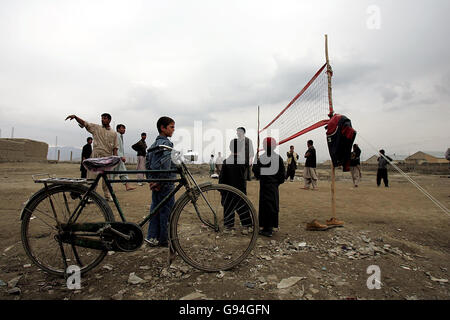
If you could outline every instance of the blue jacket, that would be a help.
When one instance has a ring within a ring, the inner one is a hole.
[[[146,157],[146,170],[162,170],[177,169],[171,158],[171,151],[163,149],[159,149],[151,152],[148,151]],[[160,145],[166,145],[173,148],[173,143],[166,137],[162,136],[158,136],[155,140],[155,142],[150,146],[149,150],[154,147]],[[147,173],[147,179],[155,178],[159,178],[163,179],[168,178],[177,178],[175,173]],[[163,183],[163,188],[173,186],[172,181],[168,183]]]

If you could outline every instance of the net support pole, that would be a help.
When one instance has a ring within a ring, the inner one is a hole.
[[[329,106],[330,114],[334,113],[333,112],[332,95],[332,88],[331,84],[332,70],[329,62],[328,45],[328,37],[329,36],[325,35],[325,51],[327,68],[328,84],[328,94]],[[331,162],[331,199],[332,213],[332,217],[335,218],[336,216],[336,204],[335,181],[335,168],[332,161]]]

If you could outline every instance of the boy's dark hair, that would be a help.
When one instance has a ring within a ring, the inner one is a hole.
[[[291,144],[290,148],[294,148],[293,144],[292,146]]]
[[[385,150],[381,149],[379,152],[384,155],[385,154]]]
[[[238,130],[242,130],[244,133],[245,135],[246,131],[244,127],[240,127],[236,129]]]
[[[312,140],[308,140],[307,142],[309,145],[313,145],[313,141]]]
[[[144,132],[140,134],[142,135],[140,136],[146,136],[148,135]]]
[[[100,116],[103,117],[107,117],[110,121],[112,119],[111,115],[108,113],[104,113]]]
[[[92,137],[88,137],[86,141],[89,142],[89,140],[93,140],[93,138]]]
[[[118,131],[121,127],[126,128],[125,125],[121,124],[118,124],[116,127],[116,131]]]
[[[170,124],[175,122],[172,118],[164,116],[160,118],[159,118],[157,122],[157,128],[159,133],[161,133],[161,126],[163,126],[165,128]]]

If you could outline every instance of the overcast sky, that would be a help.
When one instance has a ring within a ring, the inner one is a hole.
[[[335,112],[348,116],[357,132],[364,159],[375,153],[371,146],[385,149],[388,154],[411,154],[418,150],[443,152],[449,147],[450,91],[450,45],[448,40],[450,4],[449,0],[419,1],[414,0],[366,1],[359,0],[335,1],[207,1],[126,1],[0,0],[0,121],[1,137],[9,137],[14,126],[14,137],[35,139],[54,145],[57,136],[59,146],[82,147],[88,134],[73,122],[63,121],[68,114],[76,114],[87,121],[99,122],[101,113],[108,112],[112,114],[114,124],[123,123],[127,126],[125,141],[128,153],[133,154],[129,146],[138,140],[140,132],[147,131],[150,144],[155,139],[157,117],[168,115],[175,119],[177,131],[173,139],[181,144],[183,134],[194,127],[194,121],[202,121],[203,132],[216,129],[223,133],[244,125],[249,131],[256,130],[257,105],[261,105],[261,122],[264,126],[289,102],[324,63],[324,33],[329,35],[330,62],[333,68],[333,96]],[[305,153],[307,139],[314,139],[320,160],[328,158],[324,128],[320,128],[293,141],[299,153]]]

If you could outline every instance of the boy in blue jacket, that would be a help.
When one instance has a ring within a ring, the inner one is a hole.
[[[168,247],[168,220],[175,202],[173,195],[166,204],[161,208],[157,214],[150,219],[146,241],[151,246],[155,246]],[[146,158],[146,170],[166,170],[176,168],[171,159],[171,151],[164,149],[159,149],[147,153]],[[157,127],[159,134],[154,143],[150,146],[149,150],[154,147],[160,145],[166,145],[173,148],[173,143],[168,139],[172,136],[175,129],[175,121],[168,117],[161,117],[157,122]],[[152,182],[149,185],[152,192],[152,200],[150,212],[174,189],[174,182],[166,182],[162,183]],[[176,177],[175,173],[159,173],[157,174],[147,174],[147,178],[159,178],[163,179]]]

